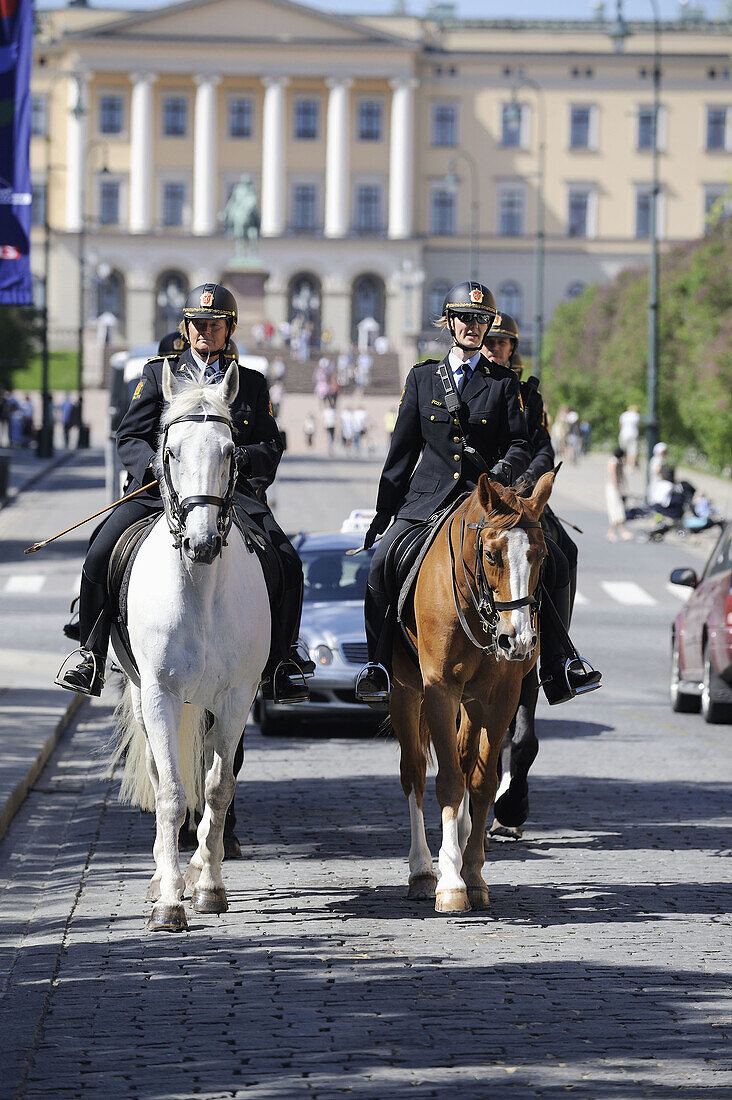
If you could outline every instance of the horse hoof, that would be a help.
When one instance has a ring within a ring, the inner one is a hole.
[[[468,898],[470,903],[470,907],[477,910],[490,908],[489,894],[488,887],[484,884],[476,886],[468,886]]]
[[[155,902],[160,898],[160,880],[153,878],[149,884],[145,900]]]
[[[223,887],[212,890],[208,889],[203,889],[197,886],[194,890],[192,895],[191,904],[192,908],[198,913],[203,914],[220,914],[228,911],[228,904],[225,890]]]
[[[225,833],[223,837],[224,851],[224,860],[239,860],[243,858],[240,843],[235,834],[227,834]]]
[[[495,819],[490,827],[489,836],[501,839],[506,839],[516,841],[522,838],[523,832],[520,826],[510,826],[504,825]]]
[[[413,900],[434,899],[436,894],[437,876],[431,872],[423,872],[410,876],[407,898]]]
[[[461,889],[449,889],[442,891],[436,893],[435,911],[441,913],[457,913],[470,911],[471,905],[468,896],[467,888]]]
[[[201,868],[191,862],[188,867],[185,873],[184,880],[185,886],[191,889],[194,888],[201,874]]]
[[[150,932],[169,932],[176,933],[189,930],[183,905],[156,904],[153,909],[147,927]]]

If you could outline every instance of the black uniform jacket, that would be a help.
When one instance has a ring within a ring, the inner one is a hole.
[[[519,384],[525,411],[532,453],[529,469],[536,479],[555,467],[555,456],[546,422],[546,414],[542,397],[539,391],[539,379],[533,376]]]
[[[458,422],[446,409],[444,389],[438,373],[439,362],[430,360],[413,367],[407,378],[389,451],[382,473],[377,494],[377,511],[416,521],[425,520],[442,505],[460,492],[474,489],[481,472],[463,454],[463,445]],[[482,354],[461,394],[463,408],[461,415],[468,445],[476,449],[490,470],[499,459],[509,463],[514,478],[525,470],[531,458],[527,427],[519,393],[518,381],[513,371],[491,363]]]
[[[255,490],[266,487],[273,481],[283,450],[279,429],[272,413],[266,381],[258,372],[239,366],[239,389],[231,410],[234,445],[246,447],[252,467],[246,478],[238,477],[236,490],[246,496],[252,496]],[[117,447],[120,460],[133,478],[128,490],[132,491],[155,479],[149,463],[156,453],[164,401],[162,383],[164,357],[154,357],[147,362],[128,409],[120,424],[117,434]],[[182,374],[189,370],[198,370],[191,352],[188,348],[178,356],[167,356],[172,371]],[[231,354],[221,353],[220,365],[223,374],[233,360]],[[155,485],[141,499],[159,497],[159,487]]]

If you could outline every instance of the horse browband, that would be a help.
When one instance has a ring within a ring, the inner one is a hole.
[[[169,524],[176,548],[181,549],[183,528],[188,513],[193,507],[201,505],[216,505],[220,510],[217,519],[217,527],[222,539],[222,549],[226,544],[226,539],[232,524],[232,511],[233,497],[236,480],[236,461],[232,451],[227,491],[223,497],[202,494],[189,496],[180,501],[172,483],[167,456],[167,437],[169,429],[173,424],[185,422],[216,422],[224,424],[232,431],[232,422],[229,418],[213,414],[203,414],[190,413],[171,420],[165,427],[163,442],[163,469],[165,484],[168,492],[171,516],[175,524]]]
[[[493,596],[493,590],[488,583],[483,563],[482,542],[481,535],[488,527],[485,521],[486,513],[483,511],[479,522],[466,524],[464,512],[461,516],[460,529],[460,557],[465,585],[483,630],[492,638],[488,646],[482,645],[473,634],[460,604],[455,573],[455,559],[451,535],[454,516],[449,519],[447,534],[451,561],[451,575],[454,603],[460,624],[470,641],[479,649],[485,652],[496,652],[495,629],[499,619],[499,612],[516,610],[523,607],[538,608],[540,602],[535,593],[519,599],[510,601],[496,601]],[[476,531],[475,552],[475,581],[478,591],[478,597],[474,592],[468,577],[463,551],[465,528]],[[523,516],[514,526],[524,530],[535,528],[542,529],[541,523]],[[537,585],[537,591],[540,586],[540,581]]]

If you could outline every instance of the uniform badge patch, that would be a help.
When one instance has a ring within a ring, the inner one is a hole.
[[[481,304],[483,300],[483,292],[478,288],[474,288],[470,290],[470,298],[473,303],[477,304]]]
[[[200,298],[200,306],[203,308],[207,308],[213,306],[213,293],[208,290],[204,290]]]
[[[405,388],[403,388],[400,398],[399,403],[400,407],[402,403],[404,398],[405,392]]]
[[[271,399],[269,399],[268,404],[269,412],[270,416],[274,418],[273,406],[272,405]]]
[[[141,379],[138,383],[133,394],[132,400],[136,400],[140,397],[144,384],[144,379]]]
[[[435,399],[432,399],[431,404],[436,406],[441,407],[443,406],[443,402]]]
[[[519,396],[519,401],[522,412],[525,411],[524,405],[521,394],[519,391],[518,398]]]

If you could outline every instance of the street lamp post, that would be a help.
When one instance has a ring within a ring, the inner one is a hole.
[[[546,142],[546,116],[544,95],[541,86],[529,76],[519,76],[512,88],[512,104],[516,117],[520,120],[520,109],[517,97],[518,89],[523,86],[533,89],[536,94],[538,123],[536,214],[535,254],[534,329],[533,374],[540,378],[543,340],[544,278],[545,246],[545,206],[544,201]]]
[[[660,16],[657,0],[649,0],[653,11],[653,95],[651,140],[652,162],[652,177],[650,215],[650,247],[648,313],[647,319],[648,337],[646,439],[647,443],[646,488],[650,479],[650,460],[659,437],[657,386],[659,341],[658,334],[659,293],[658,288],[659,253],[658,230],[658,211],[660,187],[659,170],[659,124],[661,75]],[[617,0],[616,20],[610,33],[618,53],[622,50],[625,38],[631,33],[622,16],[622,0]]]
[[[468,164],[471,180],[470,251],[470,269],[472,281],[478,281],[479,253],[478,239],[479,209],[478,171],[476,162],[472,155],[463,150],[459,150],[450,158],[446,180],[449,186],[456,188],[459,182],[455,169],[460,158]]]
[[[43,270],[43,301],[41,314],[42,322],[42,344],[41,353],[42,379],[41,383],[42,397],[41,429],[38,437],[36,451],[38,458],[51,458],[54,452],[52,406],[49,389],[49,308],[48,304],[50,261],[50,237],[51,233],[49,212],[51,167],[50,160],[51,143],[50,138],[50,118],[47,116],[45,141],[46,157],[44,221]]]

